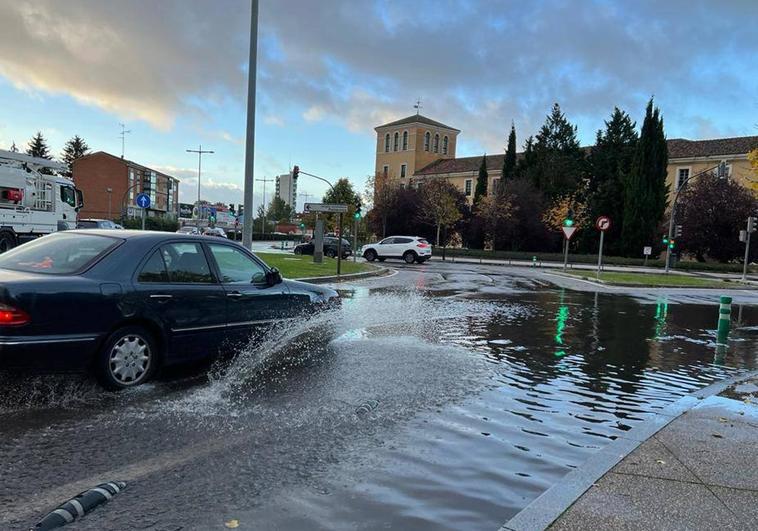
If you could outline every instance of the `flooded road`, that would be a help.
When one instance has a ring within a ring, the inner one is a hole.
[[[639,297],[562,288],[527,270],[433,263],[403,268],[394,276],[342,285],[344,303],[341,311],[269,331],[261,344],[238,355],[229,366],[178,371],[140,389],[120,394],[105,393],[84,377],[66,376],[23,378],[0,376],[0,508],[0,529],[27,529],[65,499],[102,481],[125,480],[129,487],[114,500],[76,523],[76,529],[224,529],[224,522],[237,519],[240,529],[495,529],[593,453],[681,395],[758,365],[758,306],[746,304],[734,309],[735,329],[726,355],[715,354],[716,293],[657,292]]]

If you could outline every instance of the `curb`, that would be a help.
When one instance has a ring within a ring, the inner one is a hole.
[[[580,497],[594,484],[617,464],[638,447],[674,420],[694,407],[703,399],[720,393],[735,383],[758,376],[758,371],[752,371],[714,383],[681,398],[665,407],[651,418],[630,430],[592,456],[578,468],[570,472],[500,527],[500,531],[531,531],[547,529],[551,525]]]
[[[570,275],[559,272],[545,272],[544,274],[550,276],[555,276],[579,282],[584,282],[596,287],[625,289],[629,288],[658,289],[716,290],[727,291],[735,290],[742,291],[755,291],[754,285],[745,285],[742,283],[723,282],[724,286],[693,286],[671,285],[655,285],[655,286],[639,284],[615,283],[608,283],[602,280],[583,278],[577,275]],[[721,280],[717,277],[707,277],[716,280]],[[702,278],[697,275],[690,275],[689,273],[686,275]],[[643,275],[649,273],[639,273]]]
[[[367,278],[384,276],[390,274],[390,269],[385,267],[373,266],[376,270],[366,272],[349,274],[337,276],[337,275],[317,277],[296,278],[292,280],[316,284],[335,282],[337,282]]]

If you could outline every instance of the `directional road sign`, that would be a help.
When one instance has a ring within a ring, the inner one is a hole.
[[[335,204],[313,203],[304,203],[304,213],[316,212],[337,213],[347,213],[347,204]]]
[[[565,226],[561,228],[567,240],[570,240],[577,228],[573,226],[569,227]]]
[[[611,225],[611,219],[607,216],[599,216],[596,221],[596,227],[599,231],[604,232],[610,229]]]
[[[135,203],[141,208],[146,209],[150,207],[150,198],[149,194],[141,193],[136,196]]]

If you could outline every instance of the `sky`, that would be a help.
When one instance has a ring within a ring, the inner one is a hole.
[[[330,180],[347,177],[360,192],[374,167],[375,126],[416,113],[412,105],[421,97],[423,114],[461,130],[457,156],[502,153],[511,122],[515,124],[519,145],[539,128],[555,101],[577,127],[581,144],[590,144],[616,105],[641,122],[646,101],[652,96],[662,112],[667,136],[695,139],[758,134],[758,33],[754,27],[758,6],[755,0],[668,0],[664,1],[516,0],[260,0],[257,72],[255,204],[270,200],[276,175],[288,172],[292,165]],[[201,147],[216,152],[203,158],[203,199],[242,203],[251,0],[0,0],[0,149],[14,142],[23,150],[35,131],[43,131],[56,155],[71,136],[81,135],[93,149],[121,155],[120,122],[130,131],[125,138],[125,157],[181,178],[180,201],[192,202],[197,194],[197,155],[184,151]],[[320,200],[326,185],[302,175],[297,190],[311,201]]]

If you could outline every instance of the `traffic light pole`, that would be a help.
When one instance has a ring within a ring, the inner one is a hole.
[[[353,261],[356,262],[357,260],[357,249],[358,251],[357,242],[358,220],[359,219],[355,218],[354,221],[353,245]]]
[[[339,230],[337,248],[337,276],[340,276],[341,272],[342,247],[343,229],[343,214],[341,211],[339,214]]]

